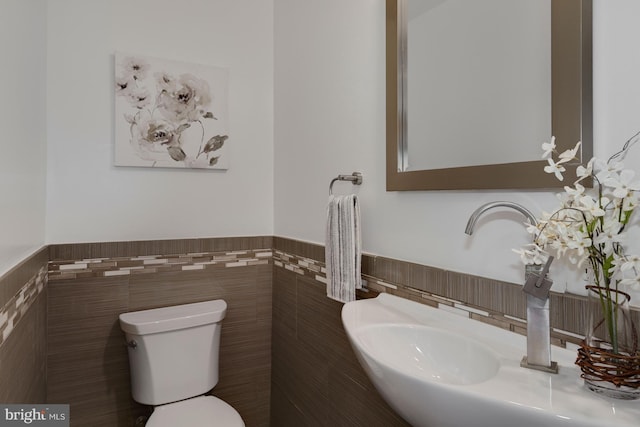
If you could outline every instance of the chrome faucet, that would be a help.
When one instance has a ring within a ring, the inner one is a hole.
[[[498,207],[504,207],[511,208],[523,214],[528,220],[531,224],[537,226],[538,222],[537,220],[531,212],[521,205],[513,202],[505,201],[496,201],[487,203],[481,206],[472,213],[469,219],[465,229],[465,234],[472,235],[475,225],[480,216],[485,212],[490,209]]]
[[[551,360],[550,322],[549,311],[549,300],[548,295],[551,282],[546,276],[552,258],[550,258],[546,265],[525,265],[525,289],[527,300],[527,354],[523,357],[520,366],[552,373],[558,373],[558,364]],[[531,212],[521,205],[507,201],[496,201],[482,205],[471,214],[465,229],[465,234],[472,235],[476,222],[483,213],[492,208],[503,207],[514,209],[524,215],[532,225],[537,226],[538,222]],[[535,296],[527,290],[532,287],[536,288]],[[541,284],[545,285],[540,288]]]

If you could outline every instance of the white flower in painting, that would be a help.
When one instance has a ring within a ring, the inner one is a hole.
[[[135,80],[142,80],[145,78],[150,66],[146,61],[140,58],[134,57],[127,57],[122,61],[121,66],[123,70],[122,78],[129,78]]]
[[[125,113],[123,116],[127,123],[132,124],[134,124],[136,120],[136,116],[131,114]]]
[[[151,97],[149,91],[145,88],[136,88],[131,90],[128,97],[128,101],[132,104],[131,105],[138,109],[141,109],[147,106],[151,103]]]
[[[170,158],[181,157],[178,150],[181,151],[180,144],[180,135],[172,124],[164,120],[154,119],[148,115],[144,115],[131,125],[131,145],[141,159],[154,161],[167,160]]]
[[[129,96],[135,84],[134,80],[127,76],[121,76],[115,79],[115,92],[117,96]]]
[[[176,81],[174,76],[165,72],[158,72],[154,74],[159,94],[164,91],[170,92],[174,92],[176,89]]]
[[[211,110],[212,96],[208,81],[188,73],[175,74],[165,71],[152,73],[151,65],[153,61],[133,56],[118,59],[117,65],[119,72],[115,79],[115,94],[125,102],[117,102],[116,106],[125,105],[121,120],[129,124],[130,143],[135,155],[143,160],[153,162],[152,166],[173,166],[177,161],[184,167],[195,167],[200,168],[213,167],[218,162],[224,142],[229,137],[220,133],[218,124],[208,125],[203,119],[217,119]]]
[[[166,119],[176,123],[183,122],[196,121],[204,117],[207,113],[206,108],[210,105],[211,101],[210,91],[207,82],[190,74],[181,74],[177,80],[163,80],[165,87],[161,89],[160,93],[157,100],[159,110]]]
[[[211,166],[210,159],[200,156],[202,157],[194,158],[188,158],[184,160],[184,162],[187,167],[194,168],[205,168],[209,166]]]

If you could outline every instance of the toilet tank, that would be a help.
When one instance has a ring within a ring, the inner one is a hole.
[[[227,306],[223,299],[120,314],[120,325],[125,334],[128,346],[132,391],[133,399],[142,404],[158,405],[185,399],[203,394],[212,389],[218,383],[218,363],[221,322],[225,315]]]

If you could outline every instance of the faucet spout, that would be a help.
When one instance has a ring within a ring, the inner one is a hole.
[[[527,354],[520,363],[522,367],[553,373],[558,373],[558,366],[556,362],[551,361],[550,323],[548,289],[546,287],[546,293],[542,299],[527,292]],[[494,201],[481,206],[472,213],[465,228],[465,234],[472,235],[476,222],[483,213],[490,209],[498,207],[511,208],[523,214],[532,225],[537,226],[538,222],[532,213],[523,206],[513,202],[505,201]],[[551,281],[545,279],[550,259],[546,266],[532,265],[526,267],[525,280],[531,275],[535,276],[536,283],[546,280],[550,285]]]
[[[480,216],[488,210],[498,207],[504,207],[513,209],[523,214],[532,225],[538,225],[538,222],[534,215],[527,209],[523,206],[514,202],[506,201],[493,201],[485,204],[476,209],[471,215],[468,221],[465,230],[465,234],[472,235],[476,223]]]

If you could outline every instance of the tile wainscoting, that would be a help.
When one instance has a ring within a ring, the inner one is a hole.
[[[48,259],[48,249],[43,248],[0,277],[0,403],[44,403],[46,399],[46,381],[47,279],[46,270]]]
[[[276,249],[274,253],[273,296],[271,427],[309,426],[362,427],[405,427],[409,426],[383,401],[360,366],[349,343],[341,322],[342,304],[326,297],[326,286],[318,277],[322,274],[321,267],[308,258],[295,256]]]
[[[293,425],[342,426],[407,426],[382,400],[358,364],[345,334],[340,317],[342,304],[326,298],[323,246],[282,238],[274,237],[272,392],[272,427],[284,427]],[[369,298],[385,292],[455,313],[521,334],[526,334],[526,306],[522,286],[382,257],[363,255],[362,271],[368,290],[358,291],[357,298]],[[551,297],[552,344],[562,346],[579,342],[586,323],[585,298],[576,295],[554,293]],[[632,313],[636,322],[640,322],[640,314],[637,310]]]
[[[271,355],[272,237],[255,237],[63,245],[50,246],[48,310],[48,402],[71,403],[71,425],[77,427],[90,425],[95,427],[134,426],[138,418],[150,414],[150,408],[136,403],[131,397],[127,349],[118,319],[119,313],[221,298],[228,303],[227,314],[222,324],[219,383],[212,392],[238,410],[248,427],[269,426]]]
[[[378,293],[384,292],[442,309],[450,311],[521,334],[526,334],[526,298],[521,285],[470,275],[373,255],[363,254],[362,263],[362,274],[367,289],[358,292],[358,298],[376,297]],[[568,343],[579,344],[587,325],[586,298],[576,295],[552,292],[550,299],[551,330],[553,345],[564,346]],[[324,246],[278,237],[274,237],[274,264],[324,284],[325,280],[324,265]],[[634,308],[631,313],[636,324],[640,324],[640,311]]]

